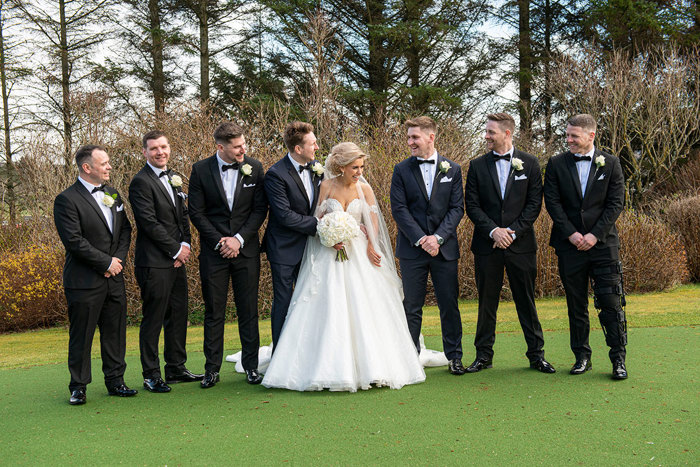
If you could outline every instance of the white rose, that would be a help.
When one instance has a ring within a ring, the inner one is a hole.
[[[250,176],[252,173],[252,166],[248,164],[244,164],[240,169],[241,173],[245,176]]]
[[[515,170],[519,171],[523,169],[523,162],[521,159],[517,158],[513,158],[511,162],[511,164],[514,168]]]
[[[440,172],[444,174],[448,172],[451,167],[450,163],[446,161],[442,161],[439,166]]]
[[[105,194],[103,198],[102,199],[102,203],[109,208],[110,208],[114,205],[115,201],[115,199],[111,196],[109,194]]]
[[[598,168],[605,166],[605,159],[602,155],[595,158],[595,163]]]
[[[318,177],[323,176],[324,172],[324,168],[323,167],[320,163],[316,162],[312,167],[312,171],[313,171],[315,175],[320,176]]]
[[[183,182],[182,178],[178,175],[173,175],[170,179],[170,184],[174,187],[181,187],[183,183]]]

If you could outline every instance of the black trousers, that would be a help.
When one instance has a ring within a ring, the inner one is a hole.
[[[231,281],[238,320],[239,334],[242,347],[242,364],[245,370],[258,369],[259,334],[258,321],[258,295],[260,268],[260,259],[259,254],[249,258],[241,255],[235,258],[229,259],[202,254],[200,258],[200,270],[203,296],[205,303],[204,336],[205,371],[210,372],[220,372],[223,356],[225,316],[229,282]]]
[[[474,343],[476,350],[477,356],[489,360],[493,359],[493,347],[495,340],[495,333],[497,318],[497,313],[504,276],[504,267],[507,274],[517,313],[527,346],[526,355],[531,362],[544,357],[543,347],[544,343],[542,328],[539,321],[535,305],[534,294],[535,282],[537,273],[536,262],[536,253],[519,254],[500,249],[496,249],[488,255],[474,255],[475,269],[475,276],[479,297],[478,315],[476,333]]]
[[[68,364],[70,375],[69,390],[84,389],[91,381],[91,351],[95,330],[99,326],[102,364],[105,384],[108,388],[124,383],[123,377],[126,367],[125,359],[126,333],[126,299],[124,282],[120,280],[108,279],[96,289],[65,289],[70,327],[69,329]]]
[[[288,311],[296,281],[299,273],[301,263],[294,265],[287,265],[270,262],[270,266],[273,284],[273,300],[271,312],[271,327],[272,333],[273,353],[277,345]]]
[[[448,359],[462,359],[462,348],[461,344],[462,332],[461,318],[458,306],[458,260],[448,261],[439,256],[433,257],[427,255],[422,255],[417,259],[400,259],[400,264],[404,295],[403,304],[409,330],[417,350],[420,351],[419,339],[422,323],[422,309],[425,301],[428,273],[431,275],[440,314],[443,345],[443,351]]]
[[[570,329],[570,343],[571,349],[577,359],[590,358],[592,352],[589,342],[590,327],[588,309],[589,278],[599,284],[607,286],[619,283],[621,279],[620,274],[608,272],[619,262],[619,251],[617,247],[609,248],[593,248],[587,251],[569,250],[557,252],[560,277],[565,290],[567,303]],[[595,287],[594,292],[597,300],[602,306],[600,312],[600,320],[607,323],[616,322],[622,309],[618,294],[600,294]],[[621,358],[625,359],[626,351],[617,326],[609,326],[609,335],[607,341],[610,348],[609,355],[611,361]],[[596,270],[608,270],[602,274],[596,274]]]
[[[166,375],[178,373],[184,370],[187,358],[186,351],[186,341],[188,314],[188,297],[187,278],[185,266],[177,267],[161,268],[135,267],[135,275],[141,291],[142,305],[142,319],[140,327],[139,340],[143,378],[153,378],[161,376],[158,346],[161,330],[164,329],[164,349],[165,371]]]

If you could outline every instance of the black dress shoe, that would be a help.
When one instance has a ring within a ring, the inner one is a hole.
[[[128,388],[125,384],[122,384],[108,388],[108,395],[114,395],[122,397],[128,397],[135,396],[138,392],[137,390]]]
[[[462,375],[465,373],[465,369],[462,363],[461,359],[453,359],[449,361],[448,365],[448,369],[451,374],[456,375]]]
[[[73,391],[72,390],[71,396],[69,400],[70,405],[81,405],[86,403],[86,394],[85,389],[77,389]]]
[[[625,363],[622,359],[618,359],[613,362],[612,378],[618,380],[627,379],[628,376],[626,368]]]
[[[530,362],[530,368],[535,369],[543,373],[551,374],[556,372],[555,368],[548,362],[544,358],[540,358],[540,359]]]
[[[261,375],[259,373],[257,369],[254,369],[250,370],[245,370],[248,383],[254,385],[259,384],[261,383],[263,379]]]
[[[200,384],[202,388],[209,388],[215,386],[215,384],[219,382],[220,381],[219,374],[218,372],[206,372]]]
[[[148,378],[144,379],[143,387],[150,392],[157,393],[166,393],[171,391],[171,389],[160,376],[155,378]]]
[[[484,369],[492,368],[492,360],[487,360],[478,356],[471,365],[464,370],[469,373],[473,373],[478,372]]]
[[[165,379],[168,384],[187,382],[191,382],[200,381],[204,378],[204,374],[195,374],[186,369],[185,369],[178,373],[171,373],[173,374],[166,373],[166,377]]]
[[[577,359],[570,371],[570,374],[575,375],[583,374],[584,373],[592,368],[591,362],[589,358],[583,358],[581,359]]]

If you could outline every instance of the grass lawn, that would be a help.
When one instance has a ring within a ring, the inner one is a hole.
[[[152,394],[142,391],[135,398],[108,397],[103,386],[99,359],[93,360],[93,383],[88,386],[88,404],[77,407],[68,406],[67,333],[63,328],[0,336],[1,464],[90,464],[205,465],[210,464],[263,465],[288,463],[305,464],[414,464],[425,465],[467,464],[700,465],[700,391],[698,366],[700,342],[700,286],[694,284],[664,293],[629,296],[627,309],[629,322],[628,381],[612,381],[602,333],[597,326],[591,334],[593,370],[579,377],[567,374],[573,358],[569,349],[565,302],[560,298],[537,301],[545,335],[546,357],[559,371],[547,376],[527,368],[524,343],[512,302],[501,305],[493,369],[455,378],[443,368],[427,368],[427,382],[395,391],[384,388],[355,393],[300,393],[247,385],[230,363],[224,363],[221,383],[205,392],[195,384],[174,385],[170,394]],[[141,389],[137,328],[129,328],[126,384]],[[476,302],[462,303],[465,363],[470,363],[474,353],[472,342],[476,319]],[[201,351],[202,329],[196,326],[189,329],[189,368],[201,372],[204,359]],[[440,349],[439,324],[436,309],[427,308],[424,329],[427,347]],[[227,353],[239,346],[235,325],[226,326]],[[269,342],[269,321],[260,323],[264,343]]]

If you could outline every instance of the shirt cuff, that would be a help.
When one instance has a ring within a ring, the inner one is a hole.
[[[241,249],[244,245],[244,241],[242,237],[238,232],[234,237],[240,242]]]
[[[175,260],[179,256],[182,251],[183,247],[182,245],[187,245],[185,244],[181,244],[181,246],[179,250],[177,252],[172,259]]]
[[[422,239],[425,238],[425,235],[421,237],[414,243],[414,246],[418,247],[419,246]]]
[[[497,227],[493,229],[489,232],[489,237],[493,239],[493,235],[494,231],[499,227]]]

